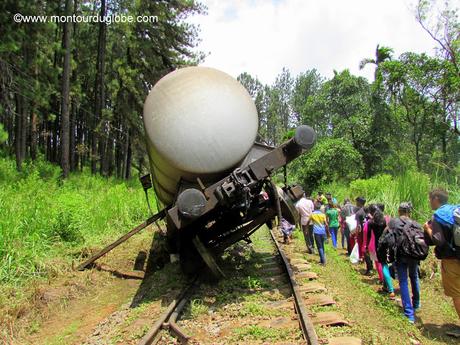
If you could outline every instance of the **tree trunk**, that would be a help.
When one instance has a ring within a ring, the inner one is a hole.
[[[421,170],[421,166],[420,151],[420,142],[417,140],[414,141],[415,149],[415,155],[417,167],[419,171]]]
[[[70,128],[70,141],[69,145],[70,153],[70,171],[75,171],[78,166],[78,157],[76,152],[77,136],[78,129],[77,119],[78,105],[75,99],[72,99],[71,103]],[[75,43],[77,39],[77,23],[74,21],[72,29],[72,33],[71,37]],[[77,72],[75,69],[72,73],[70,84],[75,86],[77,83]],[[77,50],[74,43],[72,53],[73,58],[76,62],[78,59]],[[74,14],[78,12],[78,0],[73,0],[74,4],[73,12]]]
[[[26,157],[26,152],[28,125],[27,123],[29,111],[29,107],[28,100],[22,97],[22,105],[20,114],[21,126],[20,125],[21,132],[20,141],[20,145],[21,163]]]
[[[97,151],[98,137],[96,133],[96,129],[98,125],[98,121],[102,116],[102,111],[104,107],[104,100],[105,96],[104,91],[104,81],[105,59],[106,35],[106,23],[102,20],[99,24],[98,46],[97,57],[97,67],[95,83],[95,105],[94,110],[95,116],[93,130],[93,139],[91,149],[92,156],[91,159],[91,170],[94,175],[97,171]],[[101,0],[100,17],[103,18],[106,14],[106,0]]]
[[[44,124],[45,137],[46,145],[45,156],[47,161],[51,161],[52,157],[51,155],[52,147],[52,141],[51,128],[49,119],[45,119]]]
[[[70,54],[71,50],[70,45],[70,22],[64,22],[63,35],[63,45],[65,50],[64,59],[63,73],[62,77],[61,106],[60,146],[61,150],[61,155],[60,160],[62,172],[64,178],[68,177],[70,169],[69,157],[70,149],[70,137],[69,139],[70,131],[70,112],[69,102],[70,74]],[[65,14],[66,16],[70,15],[71,9],[71,0],[65,0]]]
[[[110,127],[106,133],[107,137],[104,141],[103,152],[101,163],[101,167],[102,175],[104,176],[108,176],[109,174],[110,156],[112,147],[111,134]]]
[[[131,170],[132,156],[131,139],[129,135],[128,139],[127,156],[126,162],[125,179],[130,179],[131,175]]]
[[[114,157],[114,142],[113,138],[110,138],[107,147],[108,148],[106,153],[107,167],[108,176],[112,176],[113,175],[114,167],[114,161],[113,163]]]
[[[127,129],[124,144],[123,153],[122,174],[121,178],[125,179],[129,179],[131,174],[131,163],[132,159],[131,142],[130,133]]]
[[[37,112],[37,105],[35,100],[32,105],[30,123],[30,156],[32,160],[36,160],[37,156],[37,149],[39,144],[38,139],[39,141],[38,134],[38,120],[39,120]],[[38,65],[36,59],[37,51],[38,50],[34,49],[33,78],[36,79],[38,78]],[[35,86],[34,89],[37,89],[38,85],[38,82],[35,82]]]
[[[99,150],[100,162],[99,171],[102,176],[106,176],[105,163],[104,164],[105,158],[106,149],[108,138],[107,140],[108,133],[106,129],[107,127],[107,122],[103,119],[101,122],[103,126],[101,127],[101,131],[103,134],[102,138],[100,135],[99,146]]]
[[[38,120],[36,109],[32,109],[31,116],[30,126],[31,128],[30,133],[31,131],[30,144],[30,155],[32,160],[36,160],[37,156],[38,136],[37,124]]]
[[[115,139],[115,173],[117,178],[122,178],[123,160],[123,148],[121,144],[122,143],[121,132],[117,131]],[[117,128],[121,129],[121,126],[117,126]]]
[[[22,164],[23,158],[21,154],[21,142],[22,128],[21,130],[22,122],[22,118],[21,120],[22,112],[22,105],[21,98],[22,97],[17,94],[16,95],[16,104],[15,127],[15,134],[14,143],[15,147],[16,167],[18,171],[22,171]]]
[[[76,130],[77,106],[75,103],[71,103],[71,108],[70,129],[70,138],[69,147],[70,153],[69,151],[70,157],[69,155],[70,165],[70,171],[75,171],[76,167]]]

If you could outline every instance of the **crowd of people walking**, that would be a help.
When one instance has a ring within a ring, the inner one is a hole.
[[[346,198],[341,206],[330,193],[319,192],[315,197],[304,196],[295,204],[300,216],[300,224],[305,240],[308,253],[313,254],[317,251],[320,265],[326,265],[325,243],[330,239],[335,250],[341,243],[352,263],[364,262],[366,269],[364,274],[371,275],[377,272],[382,291],[392,300],[396,299],[393,281],[398,280],[403,311],[409,322],[414,323],[417,310],[421,308],[419,268],[420,262],[426,258],[429,252],[429,246],[435,246],[435,255],[441,262],[441,270],[442,282],[445,294],[452,298],[455,309],[460,318],[460,205],[449,205],[448,194],[444,189],[433,189],[427,197],[433,212],[432,218],[426,221],[423,226],[411,218],[413,209],[412,205],[409,201],[400,203],[396,217],[392,218],[386,212],[384,203],[375,203],[367,205],[365,197],[357,197],[354,204]],[[447,331],[449,335],[460,338],[460,328]],[[291,230],[285,223],[282,227]],[[341,241],[337,238],[340,233]]]

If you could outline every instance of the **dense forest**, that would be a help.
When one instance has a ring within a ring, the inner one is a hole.
[[[93,174],[130,178],[132,168],[141,171],[146,169],[146,163],[141,115],[143,102],[149,90],[159,78],[178,67],[200,63],[206,56],[195,49],[199,39],[199,28],[186,22],[189,16],[206,13],[206,7],[194,0],[152,1],[101,0],[7,1],[0,4],[0,139],[2,150],[16,157],[17,169],[21,169],[24,160],[34,160],[41,156],[60,165],[65,178],[70,172],[88,167]],[[300,123],[310,124],[317,132],[320,140],[313,152],[294,164],[290,170],[310,188],[339,179],[347,181],[386,172],[393,173],[413,169],[443,176],[453,182],[459,175],[460,141],[460,46],[458,9],[447,3],[440,11],[433,7],[435,2],[421,0],[414,11],[414,17],[438,47],[435,56],[406,52],[396,57],[391,47],[377,45],[374,55],[355,62],[362,68],[375,68],[373,81],[354,75],[347,70],[335,71],[332,79],[325,79],[314,67],[296,76],[284,67],[272,85],[263,85],[256,77],[244,72],[237,77],[254,99],[259,113],[259,141],[276,146]],[[155,14],[154,22],[108,23],[15,23],[12,19],[14,12],[26,15],[133,15]]]
[[[204,12],[204,7],[194,0],[161,1],[91,0],[17,1],[8,0],[0,2],[0,122],[3,126],[3,146],[10,153],[15,155],[19,171],[25,158],[34,160],[42,154],[46,160],[60,164],[65,178],[72,171],[88,166],[93,173],[100,173],[105,176],[114,175],[121,178],[130,178],[132,165],[140,169],[144,162],[144,144],[141,118],[143,103],[149,90],[158,79],[169,72],[182,66],[199,63],[203,57],[202,53],[193,51],[198,39],[197,28],[185,22],[186,17]],[[92,16],[106,17],[151,15],[150,20],[108,24],[108,22],[17,23],[12,20],[15,13],[25,15]]]

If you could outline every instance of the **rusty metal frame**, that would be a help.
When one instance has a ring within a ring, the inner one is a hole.
[[[158,220],[163,219],[166,215],[167,210],[163,208],[163,210],[152,216],[146,220],[118,239],[116,241],[105,247],[101,250],[79,265],[76,270],[82,271],[83,270],[92,264],[98,259],[103,256],[127,240],[135,234],[139,232],[149,225],[157,221]]]
[[[246,166],[237,168],[233,173],[203,190],[203,193],[207,198],[205,207],[201,217],[214,209],[220,203],[225,203],[225,195],[233,192],[231,186],[243,182],[247,183],[247,189],[269,177],[275,170],[284,166],[296,158],[308,149],[302,145],[312,146],[315,140],[315,136],[313,131],[312,143],[297,143],[296,136]],[[167,216],[178,230],[187,226],[194,221],[181,217],[177,206],[173,206],[168,212]],[[301,127],[300,133],[306,129]]]
[[[265,212],[256,217],[253,221],[243,226],[226,237],[213,248],[214,251],[218,252],[223,250],[229,246],[239,241],[244,238],[248,237],[261,226],[271,219],[275,215],[275,211],[271,208]]]

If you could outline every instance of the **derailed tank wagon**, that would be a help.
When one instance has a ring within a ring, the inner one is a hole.
[[[194,273],[207,266],[216,278],[222,277],[223,273],[216,262],[216,258],[228,247],[241,240],[250,241],[249,236],[263,225],[282,215],[291,223],[295,223],[298,215],[293,204],[302,196],[303,190],[298,186],[276,187],[271,178],[272,174],[311,148],[315,144],[316,134],[310,126],[302,125],[296,129],[294,137],[275,148],[257,143],[258,115],[254,102],[245,88],[234,78],[216,69],[203,67],[187,67],[170,73],[157,82],[149,94],[144,105],[143,118],[151,173],[141,179],[145,189],[152,185],[159,204],[163,209],[80,265],[77,269],[83,269],[148,225],[160,219],[166,219],[168,243],[171,254],[178,255],[184,273]]]
[[[241,240],[249,240],[249,236],[260,227],[275,218],[281,209],[288,221],[295,223],[296,213],[293,205],[304,193],[299,186],[287,186],[280,190],[272,183],[270,177],[278,169],[284,166],[314,145],[316,136],[312,128],[302,125],[296,129],[294,137],[275,149],[255,142],[258,128],[258,117],[255,105],[245,88],[232,77],[216,69],[201,67],[188,67],[173,72],[162,78],[149,93],[144,106],[144,120],[153,186],[159,200],[167,210],[166,219],[168,238],[172,253],[178,253],[184,272],[193,272],[205,263],[217,277],[224,275],[214,260],[226,248]]]

